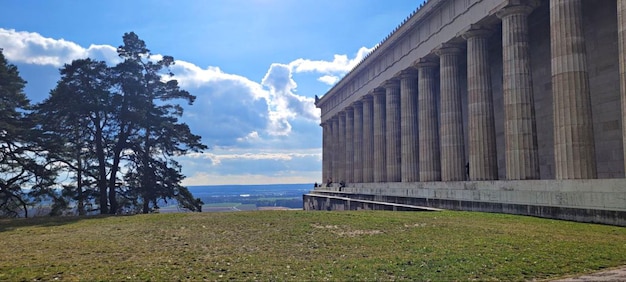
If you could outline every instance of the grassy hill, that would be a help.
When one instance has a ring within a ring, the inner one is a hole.
[[[546,279],[588,272],[626,264],[626,228],[559,221],[508,215],[464,212],[393,212],[371,211],[348,212],[262,211],[253,212],[157,214],[119,217],[0,219],[0,280],[143,280],[162,281],[185,280],[415,280],[519,280]]]

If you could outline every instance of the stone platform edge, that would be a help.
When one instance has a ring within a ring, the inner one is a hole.
[[[398,183],[364,183],[348,184],[339,191],[338,185],[317,188],[310,193],[315,194],[353,199],[421,206],[445,209],[504,213],[526,215],[558,219],[626,226],[626,179],[596,179],[594,180],[544,180],[432,182]],[[321,201],[322,199],[305,198],[304,209],[310,208],[314,205],[305,201]],[[341,206],[335,202],[335,207]]]
[[[346,197],[338,195],[318,194],[312,193],[314,194],[307,194],[303,195],[304,202],[313,205],[311,206],[305,206],[303,210],[382,210],[405,211],[441,211],[441,209],[429,207],[395,203],[391,202],[383,202],[359,199],[358,197]],[[322,201],[307,201],[308,198],[322,198]],[[327,192],[332,194],[335,192],[329,191]]]

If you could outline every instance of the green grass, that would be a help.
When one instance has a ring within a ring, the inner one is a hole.
[[[204,204],[203,207],[203,211],[211,211],[215,209],[222,210],[232,210],[232,208],[236,208],[238,210],[246,210],[248,211],[253,210],[257,210],[257,208],[256,204],[247,204],[231,202],[228,202],[224,203],[218,203]]]
[[[189,213],[159,214],[117,217],[6,219],[0,220],[0,280],[149,280],[156,281],[193,280],[403,280],[520,280],[547,279],[585,273],[626,264],[626,228],[496,214],[461,212],[393,212],[371,211],[348,212],[262,211],[249,212],[193,214]]]

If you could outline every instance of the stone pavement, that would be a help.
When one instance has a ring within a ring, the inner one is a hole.
[[[598,272],[577,277],[565,278],[566,279],[553,280],[556,282],[569,282],[592,281],[626,281],[626,266],[622,266],[624,267],[608,270]]]

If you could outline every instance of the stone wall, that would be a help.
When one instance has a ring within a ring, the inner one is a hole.
[[[360,210],[375,210],[398,211],[440,211],[440,209],[404,204],[399,204],[391,202],[383,202],[370,200],[365,197],[361,198],[355,197],[351,198],[347,197],[343,197],[344,195],[340,193],[336,194],[331,193],[327,194],[320,194],[312,193],[303,195],[303,210],[325,210],[329,211]]]
[[[626,226],[626,194],[623,189],[626,185],[626,179],[597,179],[595,180],[535,180],[513,181],[476,181],[454,182],[435,182],[355,184],[343,188],[341,192],[336,189],[313,191],[311,194],[336,196],[346,198],[447,209],[507,213],[524,215]],[[309,205],[308,209],[317,209]]]

